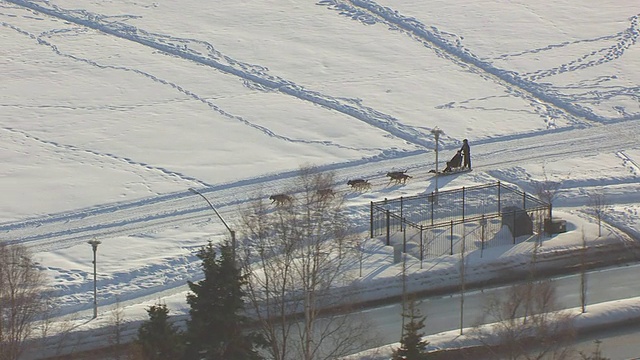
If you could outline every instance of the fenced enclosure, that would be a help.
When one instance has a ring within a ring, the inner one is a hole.
[[[542,236],[545,218],[551,218],[551,205],[544,202],[512,186],[498,182],[489,184],[430,193],[371,202],[371,217],[370,221],[371,237],[383,237],[387,245],[401,244],[403,252],[408,253],[420,259],[462,252],[463,246],[466,251],[483,250],[492,246],[514,244],[520,239],[526,239],[532,236]]]

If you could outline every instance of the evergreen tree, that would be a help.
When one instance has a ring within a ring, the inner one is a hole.
[[[150,319],[138,328],[138,337],[136,341],[140,348],[143,358],[147,360],[172,360],[180,358],[182,351],[181,335],[177,328],[172,324],[168,322],[168,309],[166,304],[157,304],[146,309]]]
[[[400,348],[395,350],[393,356],[393,360],[423,360],[429,358],[426,349],[428,342],[422,340],[424,333],[420,331],[424,328],[424,324],[426,317],[421,315],[419,309],[417,309],[415,301],[411,300],[408,305],[407,311],[401,315],[409,322],[405,322],[403,329],[403,335]]]
[[[261,344],[261,337],[254,334],[242,333],[248,319],[241,314],[244,307],[244,294],[243,287],[246,283],[246,276],[242,274],[240,267],[236,266],[231,246],[226,241],[220,248],[220,258],[210,241],[207,246],[203,247],[197,255],[202,261],[202,267],[204,274],[204,279],[196,283],[188,282],[191,293],[187,295],[187,302],[190,306],[190,319],[187,323],[187,333],[189,343],[187,347],[187,360],[225,360],[229,359],[240,360],[248,360],[261,359],[255,348]]]

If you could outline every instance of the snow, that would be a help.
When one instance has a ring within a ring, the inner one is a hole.
[[[367,237],[369,201],[433,192],[435,185],[427,171],[435,167],[433,128],[445,130],[439,145],[441,168],[466,137],[471,143],[474,172],[438,180],[440,190],[503,181],[532,194],[535,181],[562,181],[562,186],[554,205],[554,214],[568,220],[569,232],[543,240],[542,254],[581,246],[583,230],[590,242],[617,245],[640,237],[640,145],[640,71],[638,8],[631,1],[586,1],[577,6],[571,1],[515,1],[492,4],[467,0],[429,2],[417,1],[324,0],[314,3],[248,1],[207,4],[196,1],[48,1],[0,0],[0,65],[4,71],[0,83],[0,188],[4,189],[0,210],[0,241],[27,245],[56,288],[57,315],[73,324],[78,332],[107,326],[115,306],[121,307],[128,323],[146,319],[145,307],[162,300],[176,317],[186,314],[186,281],[199,279],[200,267],[194,252],[208,241],[224,240],[229,233],[202,198],[187,190],[192,187],[201,191],[234,228],[239,207],[258,195],[286,191],[299,167],[308,163],[335,173],[357,230]],[[362,281],[368,284],[363,300],[398,295],[400,266],[393,263],[393,251],[378,239],[366,240]],[[496,277],[501,268],[520,265],[530,257],[531,243],[524,242],[512,247],[485,249],[482,259],[471,253],[469,280]],[[409,261],[414,280],[426,269],[440,275],[437,282],[409,282],[413,290],[458,283],[457,258],[444,256],[436,260]],[[638,314],[638,298],[590,306],[591,322],[615,321],[617,312]],[[610,206],[605,217],[606,230],[600,238],[589,205],[590,193],[603,192]],[[98,319],[92,319],[93,283],[92,252],[87,240],[102,240],[97,252]],[[388,186],[384,173],[401,168],[413,176],[405,186]],[[350,192],[345,181],[358,177],[370,179],[373,190],[361,194]]]

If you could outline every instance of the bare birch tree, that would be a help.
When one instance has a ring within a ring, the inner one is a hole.
[[[538,181],[534,181],[533,184],[536,196],[541,200],[551,205],[556,198],[562,185],[562,181],[556,181],[549,179],[546,170],[545,164],[542,165],[543,180]]]
[[[241,261],[249,274],[248,295],[250,305],[269,344],[268,351],[274,360],[301,359],[307,360],[331,359],[358,351],[372,343],[367,343],[368,328],[365,323],[347,315],[339,315],[349,308],[350,299],[332,293],[336,286],[351,285],[355,276],[347,270],[359,261],[356,249],[356,237],[350,231],[350,224],[343,210],[344,199],[333,191],[334,179],[332,173],[319,173],[313,168],[302,168],[299,176],[288,193],[294,198],[294,202],[278,205],[259,200],[242,211],[242,242]]]
[[[550,281],[546,280],[539,282],[529,282],[511,286],[503,296],[493,298],[486,307],[484,321],[494,322],[490,330],[479,327],[475,330],[479,340],[486,345],[496,359],[507,359],[511,360],[524,359],[550,359],[557,360],[570,359],[573,351],[569,345],[574,338],[575,334],[569,314],[556,310],[554,284]]]
[[[608,205],[606,198],[603,192],[597,191],[589,194],[589,207],[593,213],[596,217],[598,224],[598,237],[602,236],[602,219],[604,214],[607,209]]]
[[[587,243],[585,234],[583,228],[582,233],[582,247],[580,257],[581,255],[580,262],[580,294],[581,312],[584,313],[586,312],[587,295],[587,263],[586,265],[587,259],[586,255],[587,249]]]
[[[125,327],[125,315],[123,307],[122,307],[119,299],[116,295],[116,302],[113,308],[111,309],[109,317],[109,321],[112,333],[109,336],[108,341],[113,350],[113,356],[115,360],[120,360],[123,356],[123,345],[124,343],[123,334]]]
[[[26,351],[27,342],[38,326],[38,322],[47,312],[47,292],[45,275],[35,265],[27,248],[19,245],[8,245],[0,243],[0,360],[16,360]]]

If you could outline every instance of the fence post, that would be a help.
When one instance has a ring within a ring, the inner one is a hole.
[[[405,225],[403,221],[402,224],[401,228],[404,229],[403,234],[403,253],[406,254],[406,223]]]
[[[462,190],[462,220],[464,223],[465,215],[465,188],[463,185]]]
[[[374,237],[374,214],[373,216],[374,209],[374,205],[372,200],[370,203],[370,238],[373,239]]]
[[[389,246],[390,244],[390,212],[387,208],[386,213],[386,245]]]
[[[431,197],[431,225],[435,224],[434,223],[434,210],[435,196],[433,191],[432,190]]]
[[[501,213],[501,184],[499,180],[497,184],[498,192],[498,213]]]
[[[400,200],[400,215],[401,221],[404,221],[403,212],[403,198],[401,195]],[[401,226],[400,232],[404,231],[404,226]]]
[[[450,227],[450,244],[451,242],[450,249],[450,255],[453,255],[453,220],[451,220]]]
[[[423,228],[424,227],[420,226],[420,254],[421,268],[422,270],[423,254],[424,253],[423,246]]]
[[[526,192],[523,192],[523,210],[527,211],[526,210]]]
[[[516,211],[514,208],[513,212],[512,223],[512,230],[513,244],[516,244],[516,233],[515,235],[516,229]]]
[[[482,259],[483,255],[483,251],[485,246],[484,241],[485,243],[485,233],[486,221],[485,216],[486,215],[482,214],[481,221],[481,251],[480,256]]]

